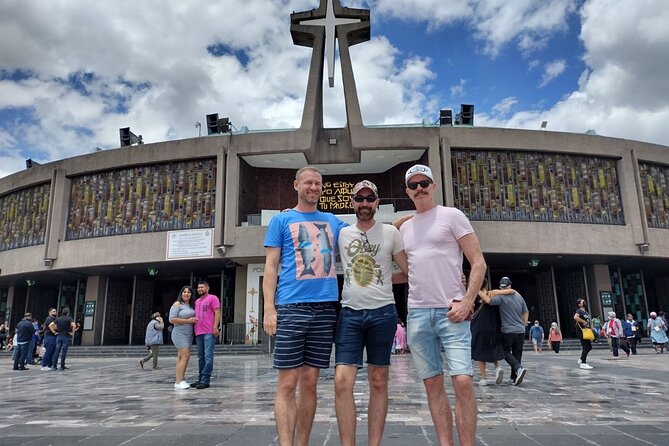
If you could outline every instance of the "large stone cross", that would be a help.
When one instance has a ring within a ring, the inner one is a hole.
[[[320,0],[319,7],[310,11],[300,12],[291,14],[291,33],[294,44],[313,48],[313,50],[301,129],[322,129],[322,92],[324,56],[327,56],[328,82],[330,87],[334,87],[334,70],[335,50],[338,44],[340,57],[348,126],[362,124],[349,50],[349,46],[370,40],[370,17],[369,10],[342,7],[339,0]]]

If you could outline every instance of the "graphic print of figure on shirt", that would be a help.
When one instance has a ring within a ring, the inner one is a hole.
[[[296,254],[295,256],[296,264],[296,279],[301,280],[313,278],[336,277],[334,265],[334,254],[333,249],[334,243],[332,233],[327,222],[301,222],[291,224],[290,227]]]

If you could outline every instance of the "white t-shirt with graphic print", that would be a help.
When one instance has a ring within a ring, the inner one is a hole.
[[[398,254],[404,249],[399,231],[394,226],[377,222],[366,232],[360,230],[356,224],[342,229],[339,235],[338,244],[341,262],[344,270],[344,281],[341,305],[356,310],[379,308],[395,302],[392,290],[392,256]]]

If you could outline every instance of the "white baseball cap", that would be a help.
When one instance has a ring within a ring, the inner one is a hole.
[[[405,178],[405,183],[408,183],[411,177],[421,174],[427,177],[432,181],[435,181],[430,167],[423,165],[418,164],[413,166],[406,171]]]

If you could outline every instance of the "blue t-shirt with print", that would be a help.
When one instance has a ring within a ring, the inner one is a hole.
[[[275,216],[270,222],[263,246],[281,249],[281,266],[275,299],[276,306],[294,303],[338,301],[338,290],[335,259],[337,242],[340,230],[349,225],[330,213],[318,212],[304,213],[292,209]]]

